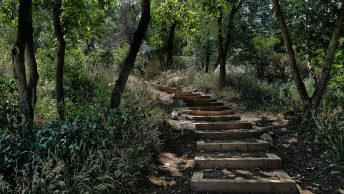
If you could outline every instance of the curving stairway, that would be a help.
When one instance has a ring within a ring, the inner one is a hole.
[[[269,152],[270,143],[261,139],[261,131],[257,130],[248,122],[240,122],[241,117],[223,103],[212,97],[189,91],[184,91],[180,88],[165,87],[154,85],[155,89],[173,95],[174,99],[183,101],[187,107],[181,113],[194,122],[197,148],[198,153],[195,157],[195,166],[193,175],[191,181],[191,190],[198,192],[215,192],[238,193],[299,193],[295,182],[281,169],[282,165],[282,159],[274,154]]]

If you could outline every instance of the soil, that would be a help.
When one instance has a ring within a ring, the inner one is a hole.
[[[278,119],[270,115],[258,112],[247,112],[240,104],[234,103],[227,103],[237,112],[241,114],[242,120],[255,123],[255,127],[268,131],[273,138],[272,146],[267,152],[273,153],[282,158],[283,164],[282,169],[296,181],[302,188],[304,193],[310,194],[314,193],[319,194],[327,194],[344,193],[344,163],[338,164],[331,160],[323,145],[318,143],[300,138],[294,129],[288,129],[287,125],[288,121]],[[190,183],[193,171],[193,160],[196,154],[196,135],[188,130],[181,131],[175,130],[169,135],[169,139],[165,143],[163,152],[160,158],[160,164],[154,173],[149,177],[150,183],[143,189],[143,193],[148,194],[199,194],[196,192],[191,192]]]

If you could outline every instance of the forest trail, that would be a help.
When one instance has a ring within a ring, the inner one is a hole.
[[[191,91],[184,91],[180,88],[175,88],[159,86],[153,86],[159,91],[172,95],[173,99],[181,101],[185,103],[185,107],[177,110],[177,117],[183,117],[192,122],[194,126],[194,135],[196,138],[196,153],[194,159],[194,167],[192,176],[190,181],[191,192],[219,192],[242,193],[299,193],[296,182],[285,172],[282,169],[282,159],[268,149],[272,140],[268,132],[257,129],[249,122],[245,122],[241,121],[241,116],[235,113],[231,107],[211,96]]]

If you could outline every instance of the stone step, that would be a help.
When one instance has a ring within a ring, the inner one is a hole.
[[[177,98],[192,97],[201,96],[201,94],[197,93],[189,92],[185,92],[185,91],[181,93],[175,93],[173,97],[173,98]]]
[[[216,130],[233,129],[252,129],[253,127],[251,123],[245,122],[238,122],[234,123],[235,122],[231,123],[195,123],[195,129],[198,130]]]
[[[226,139],[251,138],[259,138],[262,133],[261,131],[254,129],[230,129],[228,130],[196,130],[195,133],[197,138],[200,139]]]
[[[206,98],[204,99],[183,99],[183,102],[188,103],[204,102],[209,102],[207,103],[212,102],[217,102],[217,100],[212,98]]]
[[[171,87],[159,86],[155,86],[155,90],[156,89],[162,92],[169,91],[182,91],[182,89],[180,88]]]
[[[241,117],[237,115],[231,115],[229,116],[188,116],[188,119],[196,121],[206,121],[210,122],[225,121],[237,121],[241,119]]]
[[[230,115],[235,114],[235,111],[231,110],[214,111],[209,111],[195,110],[191,110],[189,111],[185,111],[186,114],[201,116],[213,116]]]
[[[195,163],[198,168],[206,169],[204,168],[215,168],[238,169],[255,168],[266,169],[277,169],[281,167],[282,163],[281,158],[274,154],[270,153],[259,153],[252,152],[244,153],[232,152],[228,153],[201,153],[195,156]]]
[[[206,102],[198,101],[196,102],[186,102],[186,105],[190,107],[193,106],[191,107],[198,106],[221,106],[225,105],[221,102]]]
[[[194,95],[190,96],[177,95],[173,96],[174,99],[183,100],[194,100],[205,99],[209,99],[212,97],[210,96]]]
[[[200,151],[248,151],[246,152],[253,151],[266,150],[269,148],[270,144],[266,141],[259,139],[244,139],[242,140],[217,140],[219,141],[209,140],[197,141],[197,150]]]
[[[230,110],[230,108],[225,106],[192,106],[190,107],[186,107],[190,110],[194,110],[207,111],[217,111]]]
[[[191,91],[174,91],[169,94],[173,94],[172,93],[175,95],[182,96],[199,95],[198,93],[194,93]]]
[[[292,180],[290,176],[285,172],[280,170],[268,171],[259,171],[231,170],[222,170],[220,173],[213,170],[202,170],[194,172],[191,181],[191,187],[192,191],[201,192],[215,192],[238,193],[242,194],[247,193],[282,194],[295,194],[299,193],[297,187],[296,182]]]

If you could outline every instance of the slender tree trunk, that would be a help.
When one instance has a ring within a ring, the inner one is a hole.
[[[32,16],[32,5],[29,6],[29,10],[27,22],[28,29],[26,47],[27,54],[28,60],[29,77],[28,84],[28,93],[30,105],[30,109],[31,118],[34,119],[34,115],[35,107],[37,99],[37,86],[39,77],[37,68],[37,64],[35,56],[33,41],[33,37]]]
[[[28,20],[31,7],[31,0],[20,0],[19,10],[18,27],[16,43],[13,47],[12,52],[12,59],[14,70],[14,76],[16,80],[18,89],[20,111],[30,123],[32,123],[31,104],[29,98],[27,83],[26,77],[25,62],[25,45],[26,43],[28,30],[27,21]],[[24,132],[27,135],[31,133],[31,127],[27,127]]]
[[[56,39],[57,37],[57,46],[58,44],[57,52],[56,67],[55,88],[56,101],[57,111],[60,119],[63,120],[65,119],[65,109],[64,96],[63,79],[63,75],[64,63],[65,53],[66,43],[64,39],[64,33],[61,24],[61,20],[60,20],[62,4],[61,0],[59,0],[59,1],[55,7],[54,5],[53,12],[53,23]]]
[[[173,53],[174,45],[174,41],[176,26],[176,21],[174,21],[171,26],[169,31],[169,35],[167,40],[166,51],[167,55],[166,62],[168,67],[172,67],[173,65]]]
[[[225,44],[223,46],[222,50],[220,54],[221,58],[220,56],[220,87],[222,87],[225,85],[226,79],[226,63],[227,55],[229,51],[229,46],[231,42],[232,38],[232,34],[234,26],[235,16],[241,7],[243,3],[243,0],[240,0],[237,5],[233,5],[232,10],[231,8],[230,14],[228,20],[228,27],[225,40]]]
[[[344,0],[342,0],[341,8],[328,46],[325,63],[323,67],[321,76],[318,80],[318,83],[312,96],[313,97],[309,97],[302,79],[300,73],[296,60],[295,52],[292,47],[292,43],[290,38],[282,11],[278,0],[272,0],[274,6],[275,12],[278,22],[279,22],[283,37],[287,52],[289,56],[289,61],[293,71],[294,80],[296,85],[302,102],[306,111],[319,106],[321,99],[326,88],[328,82],[330,78],[330,74],[333,62],[334,55],[338,42],[343,27],[344,17],[344,11],[343,7],[344,3]]]
[[[305,22],[304,26],[306,35],[305,36],[305,48],[306,60],[309,73],[309,78],[313,79],[313,86],[315,90],[317,83],[317,79],[315,71],[311,61],[311,56],[310,43],[309,45],[310,39],[310,34],[308,26],[309,26],[309,16],[310,18],[309,9],[309,1],[304,0],[303,2],[305,6]]]
[[[292,42],[286,25],[284,16],[282,11],[278,0],[272,0],[274,6],[275,12],[275,14],[279,23],[282,33],[283,38],[289,58],[289,60],[292,70],[295,83],[299,94],[304,105],[308,107],[311,105],[311,100],[308,95],[304,84],[298,67],[294,50],[292,46]]]
[[[208,44],[209,40],[207,43],[207,48],[205,48],[205,72],[208,73],[209,71],[210,59],[210,55],[209,42]]]
[[[135,60],[140,48],[142,41],[143,40],[149,24],[151,16],[150,13],[150,0],[142,0],[142,12],[140,21],[134,35],[133,41],[131,43],[129,51],[124,61],[124,64],[121,69],[117,80],[112,90],[112,92],[109,105],[109,110],[120,107],[119,106],[121,101],[121,97],[126,85],[130,73],[134,67]]]
[[[218,55],[217,60],[213,67],[215,68],[213,69],[216,69],[220,63],[221,59],[221,55],[223,48],[223,32],[222,28],[223,14],[223,9],[221,6],[220,11],[219,17],[217,21],[218,31]]]

